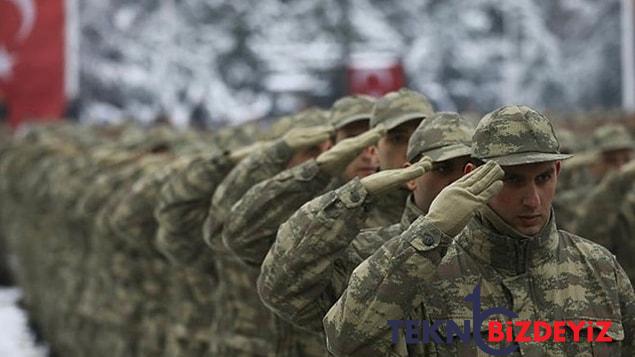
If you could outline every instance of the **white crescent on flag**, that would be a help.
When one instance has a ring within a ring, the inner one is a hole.
[[[12,75],[13,68],[14,62],[13,56],[2,46],[0,46],[0,80],[7,80],[11,79]]]
[[[22,19],[20,27],[17,34],[17,40],[23,41],[27,38],[33,29],[35,24],[36,14],[36,8],[33,0],[8,0],[13,3],[19,11]]]

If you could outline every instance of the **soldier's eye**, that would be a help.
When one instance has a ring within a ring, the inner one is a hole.
[[[537,182],[542,183],[547,182],[551,179],[552,175],[550,174],[542,174],[537,177]]]
[[[432,170],[432,171],[436,172],[440,174],[444,174],[450,171],[452,169],[447,165],[433,165]]]
[[[506,175],[503,179],[504,182],[514,184],[514,183],[518,183],[520,182],[520,178],[519,176],[511,175]]]
[[[396,133],[392,134],[389,134],[388,137],[389,142],[394,143],[392,144],[397,144],[405,142],[407,142],[408,139],[406,135],[401,133]]]

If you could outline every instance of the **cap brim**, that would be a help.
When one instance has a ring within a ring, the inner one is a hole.
[[[370,115],[368,114],[366,115],[361,115],[350,117],[334,126],[336,130],[341,128],[349,124],[360,121],[366,120],[370,121]]]
[[[471,152],[471,148],[465,145],[461,144],[456,144],[452,145],[446,146],[422,152],[417,155],[427,156],[434,162],[439,162],[465,156],[469,156]]]
[[[511,166],[535,163],[554,161],[561,160],[565,160],[570,158],[574,155],[566,154],[543,153],[537,152],[530,152],[526,153],[517,153],[513,154],[487,158],[478,158],[485,162],[493,161],[497,163],[502,166]]]
[[[410,114],[397,118],[385,121],[383,124],[387,131],[395,128],[400,125],[410,121],[418,119],[421,120],[425,119],[430,114],[418,113],[410,113]]]

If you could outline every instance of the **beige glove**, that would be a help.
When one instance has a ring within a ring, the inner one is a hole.
[[[321,126],[316,126],[304,128],[293,128],[284,135],[282,139],[293,151],[298,151],[302,149],[308,148],[321,143],[329,139],[334,133],[334,127],[330,125],[319,125]]]
[[[248,156],[252,153],[257,151],[270,144],[270,142],[266,141],[259,141],[249,145],[245,147],[239,148],[230,152],[229,155],[230,160],[236,163],[240,162],[243,159]]]
[[[432,162],[430,158],[424,156],[420,161],[406,168],[381,171],[372,175],[365,177],[360,180],[361,184],[365,187],[369,194],[377,195],[386,192],[396,189],[408,181],[412,180],[424,174],[432,168]]]
[[[503,185],[502,179],[504,175],[503,169],[497,164],[491,161],[474,170],[443,189],[431,204],[429,211],[426,218],[440,230],[450,236],[455,236],[462,230],[472,217],[474,212],[480,207],[485,204],[502,189]]]
[[[316,160],[321,169],[322,170],[334,176],[341,174],[345,168],[361,151],[370,146],[375,144],[386,132],[385,128],[381,125],[378,126],[366,132],[355,137],[344,139],[329,150],[319,155]]]
[[[622,167],[620,171],[620,175],[624,178],[630,180],[635,180],[635,159],[629,162],[623,166]]]

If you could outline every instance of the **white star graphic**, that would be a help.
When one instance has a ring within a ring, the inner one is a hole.
[[[0,46],[0,79],[7,80],[11,79],[15,62],[14,58],[11,55],[4,47]]]

